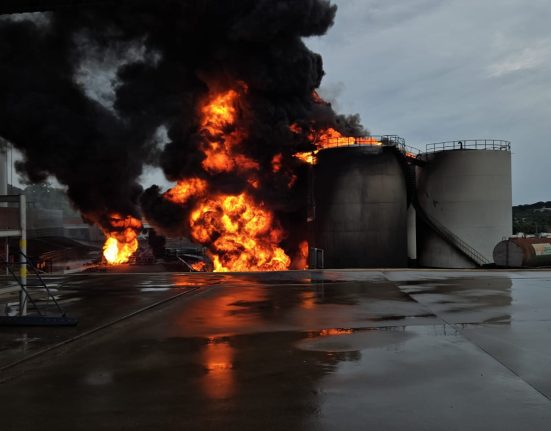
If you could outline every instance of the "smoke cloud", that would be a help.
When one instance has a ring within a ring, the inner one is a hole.
[[[170,0],[164,1],[136,0],[62,10],[42,15],[37,19],[0,19],[0,135],[11,141],[25,156],[17,168],[30,182],[41,182],[51,175],[68,188],[69,197],[86,220],[110,229],[109,215],[115,213],[145,218],[165,233],[186,234],[182,221],[187,209],[164,200],[158,187],[143,191],[138,181],[145,164],[159,164],[168,180],[207,176],[201,165],[205,156],[200,150],[203,143],[199,122],[199,108],[209,93],[247,85],[239,100],[239,124],[248,132],[242,144],[243,154],[258,162],[261,187],[250,191],[292,224],[304,203],[304,185],[299,164],[292,154],[314,148],[307,136],[310,129],[332,127],[347,135],[365,134],[357,118],[336,115],[331,106],[312,97],[324,75],[321,57],[306,47],[302,38],[322,35],[333,25],[337,7],[325,0]],[[209,174],[209,185],[222,192],[237,193],[250,187],[243,177],[230,173]],[[280,153],[284,168],[278,176],[272,173],[272,160]],[[160,129],[167,129],[168,144],[159,146],[158,133]],[[297,176],[296,185],[289,190],[290,176]],[[299,125],[302,133],[290,132],[291,125]],[[107,78],[93,79],[105,71]]]

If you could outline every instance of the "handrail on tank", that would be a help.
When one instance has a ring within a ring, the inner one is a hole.
[[[431,153],[443,151],[458,150],[468,149],[469,150],[492,150],[511,151],[511,142],[502,140],[488,139],[478,139],[476,140],[465,140],[451,141],[428,144],[426,146],[426,153]]]
[[[351,146],[385,146],[396,147],[403,153],[409,156],[415,157],[422,152],[416,148],[405,145],[405,139],[395,135],[369,135],[371,136],[351,137],[336,137],[324,139],[319,141],[321,144],[322,149]]]

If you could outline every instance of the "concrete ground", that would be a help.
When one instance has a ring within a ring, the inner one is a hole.
[[[0,328],[0,429],[7,430],[383,430],[550,430],[551,422],[551,272],[535,271],[526,272],[366,271],[336,271],[222,275],[172,274],[95,274],[52,277],[48,280],[70,315],[82,319],[78,328]],[[9,293],[0,297],[0,303],[14,300]]]

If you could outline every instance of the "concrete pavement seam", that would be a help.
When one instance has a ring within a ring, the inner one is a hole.
[[[467,341],[498,363],[507,370],[521,380],[527,385],[546,399],[551,402],[551,398],[549,396],[527,381],[515,371],[485,349],[466,335],[458,325],[462,325],[457,323],[451,323],[439,314],[434,312],[430,307],[430,306],[419,301],[415,298],[409,293],[403,292],[408,296],[415,302],[420,305],[425,307],[430,310],[432,314],[433,314],[440,319],[447,325],[453,328],[458,333]],[[471,325],[475,325],[472,322]]]

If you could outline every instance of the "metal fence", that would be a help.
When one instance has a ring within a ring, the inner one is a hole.
[[[469,149],[470,150],[492,150],[511,151],[511,144],[509,141],[489,139],[480,139],[478,140],[464,140],[452,141],[428,144],[426,146],[426,152],[429,153],[444,151]]]
[[[376,147],[383,146],[390,146],[398,148],[404,154],[415,157],[420,154],[420,150],[406,145],[405,143],[405,139],[395,135],[373,135],[375,136],[351,137],[339,137],[324,139],[319,141],[323,150],[324,149],[337,147],[358,146],[372,146]]]

